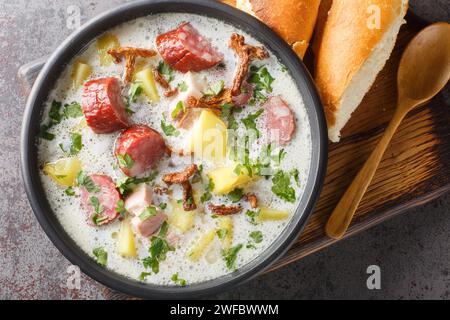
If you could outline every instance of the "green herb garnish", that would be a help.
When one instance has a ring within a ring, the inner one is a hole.
[[[261,109],[256,112],[256,113],[248,115],[247,117],[241,120],[242,122],[245,126],[247,130],[254,130],[256,133],[256,137],[258,138],[260,137],[260,133],[258,129],[257,130],[256,120],[264,111],[264,109]]]
[[[257,223],[257,221],[256,220],[260,213],[260,210],[254,211],[251,210],[247,210],[245,214],[249,217],[251,223],[256,225]]]
[[[104,248],[100,247],[98,247],[93,249],[93,254],[96,259],[96,261],[100,266],[104,267],[107,265],[107,261],[108,255]]]
[[[184,287],[184,286],[188,285],[187,284],[186,280],[179,278],[179,277],[178,273],[176,273],[172,275],[171,279],[174,283]]]
[[[69,104],[65,104],[64,107],[63,114],[66,119],[71,118],[75,118],[82,117],[83,115],[82,109],[80,104],[77,102],[73,102]]]
[[[268,71],[267,67],[263,66],[259,67],[251,66],[250,71],[250,76],[248,82],[255,85],[254,94],[255,99],[261,102],[265,102],[268,98],[263,93],[269,94],[273,92],[272,84],[275,79],[271,75]]]
[[[217,234],[217,235],[221,240],[225,239],[226,235],[227,237],[228,231],[227,229],[220,229],[216,232]]]
[[[219,81],[215,83],[207,89],[204,93],[204,95],[209,96],[216,96],[218,95],[223,91],[224,87],[224,80],[219,80]]]
[[[174,109],[171,114],[172,118],[172,119],[176,119],[180,114],[180,113],[184,111],[184,105],[182,101],[179,101]]]
[[[165,260],[166,256],[169,251],[174,251],[174,248],[169,245],[166,240],[159,237],[153,237],[151,240],[151,244],[149,250],[150,256],[144,259],[143,260],[143,264],[145,268],[150,268],[155,273],[159,273],[159,263]]]
[[[292,203],[295,202],[296,198],[295,191],[291,186],[290,177],[290,175],[280,170],[275,173],[275,174],[272,179],[272,190],[275,195],[284,200]]]
[[[127,212],[124,206],[124,201],[121,199],[117,202],[115,210],[122,218],[125,218]]]
[[[161,120],[161,127],[163,131],[166,136],[172,136],[177,137],[181,134],[180,133],[174,126],[170,124],[166,124],[164,120]]]
[[[65,194],[69,196],[74,196],[75,194],[75,190],[74,192],[73,187],[69,187],[65,190]]]
[[[236,262],[239,251],[242,249],[243,245],[241,244],[239,244],[239,245],[223,251],[223,257],[227,267],[229,270],[233,270],[236,269]]]
[[[295,168],[290,171],[290,174],[294,179],[298,187],[299,185],[300,187],[299,171],[299,170]]]
[[[182,92],[186,92],[189,88],[185,81],[183,81],[179,83],[178,86],[177,85],[179,91]]]
[[[124,154],[117,154],[117,157],[119,165],[121,168],[125,168],[130,169],[133,167],[134,163],[134,162],[130,155],[126,153]]]
[[[143,221],[147,219],[156,215],[157,214],[157,210],[156,207],[152,206],[148,206],[150,207],[145,208],[143,212],[139,215],[140,220]]]
[[[143,91],[142,87],[142,83],[139,81],[135,81],[137,82],[133,82],[130,88],[129,92],[129,96],[128,101],[132,103],[135,103],[140,95],[141,95]]]
[[[146,277],[151,275],[151,273],[147,272],[142,272],[139,277],[139,280],[143,282],[143,280],[144,282]]]
[[[237,188],[228,194],[228,198],[234,203],[238,202],[242,199],[243,195],[243,189],[239,188]]]
[[[163,61],[160,61],[158,67],[158,72],[163,76],[166,81],[170,83],[174,78],[173,73],[173,69],[167,64]]]
[[[76,183],[78,186],[82,186],[86,188],[89,193],[96,193],[100,191],[100,190],[99,186],[96,185],[88,175],[86,175],[81,171],[80,171],[77,176]]]
[[[133,188],[137,185],[143,183],[148,183],[154,180],[158,174],[158,172],[154,171],[150,176],[142,178],[136,178],[128,177],[121,181],[117,183],[116,182],[117,189],[118,188],[121,195],[125,196],[132,192]]]

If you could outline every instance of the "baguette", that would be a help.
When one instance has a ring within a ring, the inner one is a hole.
[[[394,47],[398,33],[406,15],[409,0],[333,0],[326,20],[316,33],[314,48],[316,54],[315,79],[324,107],[327,119],[330,140],[337,143],[340,139],[340,132],[373,84],[378,74],[382,70]],[[376,16],[380,18],[377,25]]]
[[[320,0],[279,0],[275,1],[271,0],[236,0],[236,7],[258,18],[265,23],[281,36],[293,49],[302,60],[308,47],[313,32],[317,17]]]

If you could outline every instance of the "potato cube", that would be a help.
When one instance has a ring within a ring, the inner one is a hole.
[[[137,257],[137,252],[135,243],[135,239],[133,230],[129,220],[124,220],[121,224],[120,230],[118,236],[116,248],[117,252],[124,257],[133,258]]]
[[[43,169],[44,173],[51,177],[55,182],[62,186],[66,186],[68,187],[73,185],[78,173],[81,169],[81,162],[78,158],[74,157],[64,158],[52,163],[45,164]]]
[[[226,250],[230,248],[232,246],[233,236],[233,221],[231,217],[220,217],[218,220],[218,226],[217,233],[221,242],[222,246],[222,248]]]
[[[220,195],[228,194],[236,188],[244,185],[248,183],[254,179],[247,174],[245,169],[242,169],[240,175],[236,174],[235,169],[235,165],[230,167],[225,167],[216,169],[208,173],[209,178],[213,181],[214,185],[213,193]]]
[[[182,206],[182,204],[180,204],[174,201],[172,204],[173,209],[171,214],[169,218],[169,224],[172,226],[177,228],[180,232],[185,233],[192,229],[194,227],[194,223],[196,212],[197,211],[185,211]]]
[[[71,77],[73,81],[73,85],[76,87],[83,85],[87,78],[91,75],[92,71],[92,67],[91,66],[80,61],[77,61],[73,64],[72,68],[72,72]]]
[[[267,208],[261,208],[259,213],[256,219],[258,221],[275,221],[284,220],[288,218],[290,214],[288,211],[283,211]]]
[[[121,47],[118,39],[114,34],[110,33],[106,33],[102,35],[102,36],[98,38],[96,45],[100,63],[101,66],[109,66],[113,62],[113,58],[109,53],[108,55],[108,50]]]
[[[154,79],[152,68],[149,67],[142,70],[135,74],[135,80],[141,82],[142,89],[144,93],[152,102],[156,103],[160,101],[160,97],[157,88],[156,83]]]
[[[203,110],[191,130],[190,143],[190,149],[197,158],[206,159],[218,163],[224,161],[227,151],[227,144],[228,136],[227,127],[223,121],[216,114],[209,110]]]
[[[202,235],[198,241],[194,245],[190,252],[188,254],[188,259],[194,262],[198,261],[204,254],[207,248],[211,243],[213,241],[216,234],[216,230],[214,229],[209,231]]]

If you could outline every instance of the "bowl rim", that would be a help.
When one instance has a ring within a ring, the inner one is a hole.
[[[257,19],[235,8],[219,2],[208,0],[144,0],[121,5],[95,17],[67,38],[52,54],[38,76],[28,98],[24,113],[21,132],[20,161],[21,172],[27,196],[33,211],[43,230],[58,249],[71,263],[78,266],[86,274],[93,279],[114,290],[138,297],[150,299],[177,299],[196,298],[223,292],[252,279],[265,270],[287,251],[302,231],[313,211],[323,185],[327,166],[328,142],[325,117],[317,90],[311,76],[304,65],[289,46],[268,27]],[[302,95],[310,123],[312,143],[312,150],[310,170],[303,196],[290,222],[272,244],[263,252],[253,260],[232,273],[204,282],[183,287],[162,286],[138,282],[101,267],[72,240],[62,227],[51,209],[45,196],[38,172],[37,151],[36,139],[42,114],[42,106],[54,84],[64,69],[66,64],[100,34],[121,23],[152,14],[167,13],[179,12],[204,15],[221,20],[249,33],[269,48],[286,65]]]

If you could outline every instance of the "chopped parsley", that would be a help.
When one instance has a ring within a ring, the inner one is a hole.
[[[163,131],[166,136],[172,136],[177,137],[181,134],[180,133],[174,126],[170,124],[166,124],[164,120],[161,120],[161,127]]]
[[[83,115],[82,109],[80,104],[77,102],[73,102],[69,104],[65,104],[64,107],[63,114],[65,119],[71,118],[75,118],[82,117]]]
[[[216,232],[218,237],[220,238],[218,239],[224,240],[228,233],[228,230],[224,228],[222,229],[217,230],[217,232]]]
[[[176,273],[172,275],[171,279],[174,283],[184,287],[185,286],[187,285],[187,281],[183,279],[179,278],[179,277],[178,273]]]
[[[275,173],[275,174],[272,179],[272,192],[280,198],[284,200],[292,203],[295,202],[296,197],[295,192],[295,190],[291,187],[290,176],[290,175],[280,170]]]
[[[157,210],[156,207],[152,206],[148,206],[150,207],[145,208],[143,212],[139,215],[140,220],[143,221],[147,219],[156,215],[157,214]]]
[[[281,149],[277,155],[273,155],[272,158],[272,159],[278,167],[279,166],[280,166],[282,161],[285,157],[286,155],[286,151],[283,149]]]
[[[252,240],[253,241],[257,244],[262,242],[263,238],[263,235],[261,231],[254,231],[250,233],[249,236]]]
[[[299,186],[300,186],[299,172],[298,169],[295,168],[290,171],[290,174],[294,179],[298,187]]]
[[[53,140],[55,137],[55,135],[47,131],[55,125],[60,123],[64,119],[73,118],[77,118],[83,116],[83,113],[80,104],[76,102],[73,102],[69,104],[65,104],[62,108],[62,103],[53,99],[49,112],[49,121],[45,124],[41,125],[40,130],[38,136],[43,139],[48,140]]]
[[[178,86],[177,85],[179,91],[182,92],[186,92],[189,88],[185,81],[183,81],[179,83]]]
[[[130,155],[126,153],[124,154],[117,154],[117,157],[119,165],[121,168],[125,168],[130,169],[133,167],[134,163],[134,162]]]
[[[228,198],[234,203],[238,202],[242,199],[243,195],[243,189],[239,188],[237,188],[228,194]]]
[[[238,245],[227,250],[224,250],[222,254],[227,267],[230,270],[235,270],[236,268],[236,262],[239,251],[242,249],[243,245],[241,244]]]
[[[108,217],[100,217],[104,210],[103,206],[101,205],[99,200],[97,197],[93,196],[92,195],[89,199],[90,203],[93,207],[94,209],[94,213],[92,217],[92,220],[95,225],[98,225]]]
[[[158,71],[164,78],[169,83],[174,79],[173,70],[170,66],[163,61],[160,61],[158,67]]]
[[[143,282],[144,280],[145,282],[146,277],[151,275],[151,273],[147,272],[142,272],[139,277],[139,280]]]
[[[159,235],[160,237],[164,237],[168,234],[167,233],[169,226],[167,222],[165,221],[164,221],[160,228]]]
[[[247,249],[256,249],[256,244],[258,244],[262,242],[263,240],[263,235],[261,231],[254,231],[249,234],[249,237],[250,239],[246,246]]]
[[[153,181],[159,173],[155,170],[150,176],[142,178],[136,178],[128,177],[121,181],[117,183],[116,184],[117,189],[118,188],[121,195],[125,196],[132,192],[134,187],[139,184],[143,183],[147,183]]]
[[[99,186],[96,185],[88,175],[86,175],[81,171],[77,174],[76,184],[81,187],[82,186],[86,188],[89,193],[96,193],[100,191],[100,190]]]
[[[184,111],[184,105],[182,101],[179,101],[174,109],[171,114],[172,119],[176,119],[180,114],[180,113]]]
[[[260,210],[253,211],[251,210],[247,210],[245,214],[246,214],[247,217],[249,217],[251,223],[256,225],[257,224],[257,220],[256,220],[260,213]]]
[[[151,268],[152,272],[159,273],[159,263],[165,260],[166,256],[169,251],[174,251],[174,248],[169,245],[167,241],[158,236],[151,239],[151,244],[149,250],[150,256],[144,259],[143,260],[143,264],[145,268]]]
[[[107,264],[108,255],[104,248],[100,247],[98,247],[93,249],[93,254],[96,259],[96,261],[100,266],[105,267]]]
[[[272,84],[275,80],[269,72],[265,65],[259,67],[253,66],[250,67],[250,74],[248,82],[255,85],[254,94],[254,99],[261,102],[266,102],[267,98],[265,94],[269,94],[273,92]]]
[[[124,201],[121,199],[119,199],[116,205],[115,211],[122,217],[120,218],[125,218],[127,212],[124,206]]]
[[[212,196],[211,192],[214,190],[215,184],[214,186],[214,181],[210,178],[207,186],[206,187],[206,192],[201,196],[200,200],[203,204],[204,203],[207,201],[211,200]]]
[[[264,111],[264,109],[261,109],[256,112],[256,113],[248,115],[247,117],[241,120],[242,122],[245,126],[247,130],[254,130],[256,133],[256,137],[258,138],[260,137],[260,133],[258,129],[257,130],[256,120]]]
[[[167,208],[167,204],[165,203],[161,203],[160,202],[159,207],[163,210]]]
[[[204,95],[209,96],[216,96],[220,94],[223,91],[224,87],[224,80],[219,80],[219,81],[210,86],[204,93]]]
[[[65,194],[69,196],[74,196],[75,194],[75,190],[74,192],[73,187],[69,187],[65,190]]]
[[[137,82],[133,82],[131,86],[129,91],[129,95],[128,102],[135,103],[140,95],[142,94],[143,90],[141,85],[143,84],[139,81],[135,81]]]
[[[81,134],[77,133],[72,133],[71,136],[71,146],[70,144],[69,150],[66,150],[63,144],[59,144],[60,149],[62,150],[65,155],[72,156],[77,155],[81,150],[83,146],[82,142],[82,138]]]

